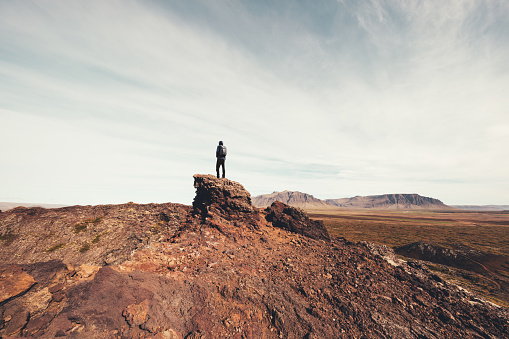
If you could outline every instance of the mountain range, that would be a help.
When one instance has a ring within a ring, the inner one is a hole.
[[[275,201],[279,201],[292,206],[307,209],[318,209],[339,208],[362,209],[370,208],[381,209],[426,209],[437,210],[452,209],[453,207],[447,205],[438,199],[422,196],[418,194],[389,194],[366,196],[357,196],[349,198],[331,199],[322,200],[314,197],[315,196],[306,193],[291,191],[284,191],[282,192],[274,192],[270,194],[259,195],[252,198],[253,205],[261,208],[269,206]]]

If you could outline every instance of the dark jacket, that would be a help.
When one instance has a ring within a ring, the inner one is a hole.
[[[226,147],[223,145],[218,145],[216,149],[216,158],[218,159],[222,159],[224,160],[226,156],[227,155],[223,156],[219,156],[220,150],[223,146],[225,150],[225,154],[226,152]]]

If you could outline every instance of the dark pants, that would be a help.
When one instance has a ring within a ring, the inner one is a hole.
[[[217,179],[218,178],[220,178],[219,169],[222,165],[222,178],[225,178],[225,159],[217,159],[216,166]]]

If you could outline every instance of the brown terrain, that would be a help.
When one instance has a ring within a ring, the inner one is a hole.
[[[238,183],[208,175],[195,175],[196,196],[192,206],[173,204],[135,204],[67,207],[58,209],[16,208],[0,214],[0,337],[144,338],[505,338],[509,332],[509,314],[507,310],[445,280],[418,260],[400,261],[389,247],[368,242],[355,242],[336,236],[341,233],[338,227],[352,219],[319,215],[325,222],[314,220],[301,210],[276,201],[264,210],[253,207],[249,193]]]
[[[509,307],[509,212],[480,212],[456,210],[442,211],[422,211],[352,210],[317,210],[309,212],[312,217],[323,221],[332,235],[340,235],[351,241],[367,241],[385,245],[394,249],[396,253],[405,257],[426,261],[428,266],[444,278],[457,283],[464,287],[477,292],[495,303]]]

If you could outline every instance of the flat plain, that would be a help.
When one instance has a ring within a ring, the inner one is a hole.
[[[458,210],[440,211],[414,210],[362,210],[330,209],[328,210],[307,210],[311,218],[322,220],[327,228],[331,235],[343,237],[352,242],[367,241],[385,245],[394,248],[421,241],[454,250],[458,248],[468,248],[481,252],[484,256],[480,264],[486,269],[482,272],[474,272],[458,267],[453,267],[436,262],[428,263],[428,267],[446,279],[480,294],[489,300],[503,306],[509,307],[509,212],[483,212]]]

